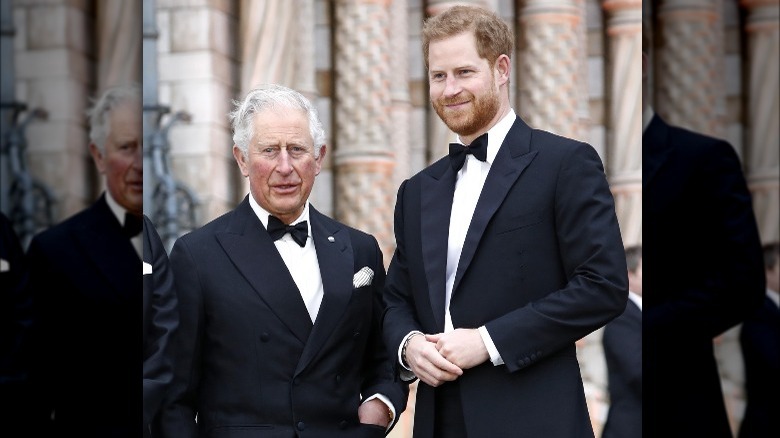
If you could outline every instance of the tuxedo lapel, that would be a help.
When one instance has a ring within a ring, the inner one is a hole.
[[[643,134],[643,159],[643,188],[648,187],[660,168],[670,155],[672,151],[671,145],[668,139],[669,131],[669,126],[657,115],[655,115]]]
[[[507,194],[519,176],[535,157],[538,152],[530,151],[531,129],[518,117],[504,140],[492,164],[481,193],[465,238],[459,261],[453,288],[454,294],[465,272],[473,258],[480,240],[490,220],[504,200]]]
[[[216,233],[216,237],[228,257],[266,304],[302,343],[306,343],[312,328],[310,317],[296,285],[274,243],[250,206],[247,197],[232,214],[230,223],[226,230]]]
[[[310,220],[313,240],[316,250],[323,286],[324,295],[311,334],[305,347],[295,374],[302,372],[321,349],[340,322],[350,300],[353,288],[352,282],[354,263],[354,254],[349,234],[345,228],[334,221],[330,220],[310,206]]]
[[[444,326],[446,284],[446,271],[449,225],[456,179],[456,174],[446,158],[438,162],[422,175],[421,188],[422,192],[420,211],[425,213],[421,215],[421,239],[424,267],[427,279],[430,302],[438,329],[443,332]]]
[[[123,234],[121,226],[106,202],[103,195],[90,209],[79,229],[75,230],[74,237],[86,258],[96,266],[98,270],[113,287],[113,289],[126,298],[137,292],[138,276],[142,269],[141,261],[138,256],[129,239]]]

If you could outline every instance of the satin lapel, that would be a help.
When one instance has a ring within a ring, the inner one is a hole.
[[[315,246],[323,284],[324,295],[310,336],[301,356],[297,369],[296,374],[304,370],[311,362],[327,341],[341,321],[350,299],[353,288],[352,283],[354,264],[354,254],[348,231],[342,226],[321,214],[310,206],[310,218],[312,235]],[[332,243],[328,237],[333,237]]]
[[[247,197],[233,213],[228,229],[216,233],[216,237],[228,257],[266,304],[302,343],[306,343],[312,327],[311,321],[300,293],[273,241],[249,205]]]
[[[656,114],[643,134],[643,188],[648,186],[673,150],[668,140],[669,130],[669,126]]]
[[[90,207],[89,213],[76,231],[74,237],[84,253],[119,294],[126,298],[138,292],[138,288],[142,286],[142,281],[138,281],[142,272],[142,264],[130,241],[122,232],[122,228],[103,197]]]
[[[446,271],[449,225],[456,178],[456,174],[450,165],[448,160],[441,160],[421,176],[421,241],[424,267],[428,285],[429,296],[437,327],[440,331],[444,331],[444,326],[446,282]]]
[[[535,157],[538,151],[530,151],[531,129],[518,117],[508,133],[491,167],[482,190],[462,248],[453,288],[454,294],[465,272],[473,258],[480,240],[490,220],[504,200],[507,194],[519,176]]]

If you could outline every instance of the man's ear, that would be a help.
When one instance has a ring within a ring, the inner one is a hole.
[[[315,175],[319,175],[320,172],[322,167],[322,163],[324,162],[324,158],[326,154],[327,148],[325,144],[324,144],[320,147],[319,156],[315,159],[316,167],[316,171]]]
[[[496,59],[495,64],[496,80],[498,81],[498,85],[501,86],[505,84],[510,80],[511,64],[509,57],[505,54],[502,54]]]
[[[94,143],[90,143],[89,146],[90,155],[91,155],[100,174],[105,174],[105,159],[104,155],[100,150]]]
[[[233,155],[240,169],[243,176],[248,177],[248,167],[247,158],[242,151],[238,146],[234,144],[233,149]]]

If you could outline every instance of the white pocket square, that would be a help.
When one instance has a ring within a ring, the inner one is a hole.
[[[152,265],[146,262],[143,262],[143,275],[152,274],[153,270],[152,269]]]
[[[354,274],[353,279],[353,287],[358,288],[370,285],[372,281],[374,275],[374,271],[370,268],[366,266],[361,269],[361,270]]]
[[[0,272],[5,272],[10,270],[10,265],[8,261],[4,259],[0,259]]]

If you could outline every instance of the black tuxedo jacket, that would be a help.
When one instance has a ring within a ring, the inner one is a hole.
[[[780,411],[780,399],[778,395],[780,390],[780,309],[769,297],[765,297],[762,306],[744,322],[741,329],[740,338],[745,368],[747,404],[739,432],[739,438],[757,438],[769,436],[777,436],[780,432],[777,416]]]
[[[0,212],[0,277],[0,426],[0,435],[4,435],[7,426],[11,432],[26,427],[29,423],[24,417],[28,400],[29,390],[26,386],[29,368],[28,358],[29,332],[32,321],[32,302],[24,287],[26,275],[23,249],[9,218]]]
[[[172,337],[178,325],[178,316],[177,301],[172,272],[169,266],[168,256],[163,244],[151,220],[144,214],[143,221],[143,262],[144,266],[143,281],[143,407],[144,433],[148,435],[150,424],[160,407],[173,379],[172,346]]]
[[[459,379],[464,418],[469,438],[491,437],[592,437],[593,433],[590,425],[574,343],[623,312],[627,298],[627,273],[622,242],[611,195],[600,158],[591,146],[529,127],[518,117],[507,135],[491,167],[466,236],[452,292],[450,310],[454,328],[475,328],[485,325],[506,365],[496,366],[489,362],[465,371]],[[447,156],[406,181],[399,188],[395,212],[396,251],[389,269],[385,297],[387,307],[384,324],[386,343],[395,356],[402,339],[412,330],[435,334],[444,330],[445,277],[449,222],[456,177]],[[415,438],[432,437],[434,400],[432,388],[420,382],[416,398]]]
[[[641,438],[642,434],[642,312],[634,302],[629,300],[624,313],[606,325],[603,332],[603,345],[608,374],[608,386],[610,401],[607,419],[602,434],[602,438],[623,438],[628,437]]]
[[[646,436],[684,437],[703,436],[714,438],[731,436],[720,385],[720,380],[713,352],[713,338],[743,320],[748,313],[759,305],[765,292],[765,281],[759,236],[750,197],[737,155],[729,143],[668,125],[656,114],[643,135],[643,305],[644,380],[649,383],[643,399],[643,423]]]
[[[97,202],[85,210],[34,237],[27,252],[30,269],[29,287],[33,295],[37,316],[34,333],[34,367],[31,376],[36,387],[39,421],[45,423],[54,409],[54,436],[107,437],[138,437],[142,420],[140,351],[141,341],[141,321],[137,312],[141,307],[141,260],[102,196]]]
[[[407,386],[393,382],[392,366],[381,338],[381,293],[385,277],[382,255],[374,237],[339,223],[310,208],[310,222],[323,282],[324,296],[316,321],[312,323],[299,292],[271,238],[251,208],[247,197],[236,209],[177,240],[170,257],[179,296],[181,321],[179,329],[173,404],[163,411],[161,422],[164,436],[173,438],[200,437],[380,437],[386,435],[383,427],[359,425],[357,413],[362,398],[381,393],[390,398],[399,416],[406,406]],[[373,282],[367,286],[353,288],[353,275],[367,265],[374,271]]]

